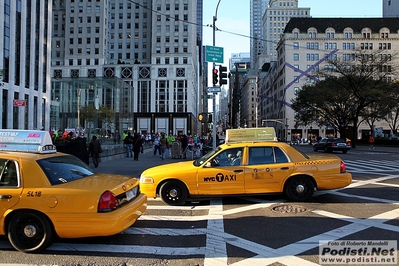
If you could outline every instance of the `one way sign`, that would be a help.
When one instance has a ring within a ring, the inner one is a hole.
[[[219,87],[207,87],[207,93],[216,93],[221,92],[221,88]]]

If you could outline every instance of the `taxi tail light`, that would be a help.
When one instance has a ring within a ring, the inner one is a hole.
[[[116,197],[113,193],[109,191],[105,191],[101,196],[99,201],[98,208],[98,212],[109,212],[117,208],[118,206],[118,201]]]
[[[345,173],[346,171],[346,164],[342,161],[341,160],[340,167],[340,171],[341,173]]]

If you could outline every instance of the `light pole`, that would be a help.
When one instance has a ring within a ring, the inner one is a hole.
[[[216,122],[215,124],[216,118],[216,97],[217,93],[213,93],[213,117],[214,115],[213,122],[213,134],[212,132],[213,140],[213,148],[216,148],[217,144],[216,143],[216,133],[217,135],[216,128]],[[215,15],[213,17],[213,44],[214,48],[216,44],[215,41],[215,36],[216,28],[215,23],[217,19],[217,13],[219,5],[221,0],[219,0],[215,11]],[[214,61],[213,65],[213,69],[215,69],[216,65]]]

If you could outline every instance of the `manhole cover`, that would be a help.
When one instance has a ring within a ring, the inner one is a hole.
[[[273,207],[272,210],[277,212],[286,213],[301,213],[306,211],[307,209],[305,207],[296,205],[280,205]]]

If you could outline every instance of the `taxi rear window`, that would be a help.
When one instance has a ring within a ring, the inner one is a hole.
[[[73,181],[84,177],[89,176],[94,174],[88,166],[82,161],[74,156],[70,155],[71,156],[62,156],[54,157],[43,159],[37,161],[39,165],[42,169],[46,175],[51,184],[54,185],[61,184]]]

